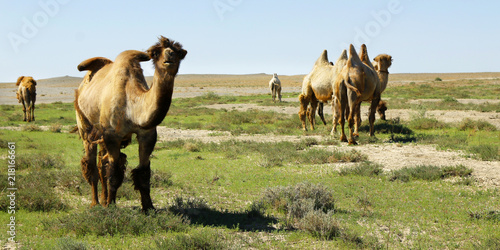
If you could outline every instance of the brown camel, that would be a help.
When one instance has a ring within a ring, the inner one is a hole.
[[[75,106],[78,129],[84,145],[85,154],[81,161],[82,172],[92,189],[92,206],[99,204],[97,184],[100,178],[102,186],[102,193],[101,198],[104,206],[115,203],[117,190],[123,182],[126,164],[126,155],[120,152],[120,149],[126,147],[131,141],[132,134],[136,134],[139,146],[139,166],[132,170],[132,178],[135,189],[140,191],[142,208],[146,212],[150,209],[154,209],[150,195],[150,156],[157,140],[157,133],[156,126],[161,123],[168,111],[171,103],[175,77],[178,71],[181,61],[186,56],[187,51],[183,49],[181,44],[161,36],[158,42],[145,52],[130,50],[120,53],[114,61],[100,57],[92,58],[84,61],[77,66],[79,71],[89,70],[76,92]],[[147,84],[140,65],[140,61],[147,61],[152,59],[155,70],[153,81],[150,88]],[[99,145],[99,161],[96,165],[97,151]]]
[[[347,61],[347,52],[344,50],[333,66],[328,60],[327,50],[324,50],[321,55],[316,61],[311,72],[306,76],[304,78],[302,88],[302,92],[299,96],[300,106],[299,117],[302,123],[303,130],[307,130],[306,125],[306,114],[307,116],[312,130],[314,130],[316,108],[318,107],[318,102],[320,102],[320,108],[319,113],[321,118],[325,124],[322,109],[322,103],[326,103],[332,100],[333,90],[334,89],[333,85],[334,81]],[[308,107],[309,103],[312,106]]]
[[[363,44],[361,47],[360,56],[359,56],[362,62],[371,67],[376,71],[380,81],[381,87],[381,95],[386,87],[388,82],[388,78],[389,74],[388,69],[392,64],[392,56],[385,54],[381,54],[374,58],[374,62],[370,62],[367,51],[366,45]],[[382,120],[386,120],[385,112],[387,109],[387,102],[382,100],[378,104],[376,110]],[[360,113],[357,117],[357,121],[354,134],[355,136],[359,136],[359,127],[361,123],[361,118]],[[338,121],[336,124],[335,122],[334,131],[339,120],[338,113],[335,113],[335,119]],[[348,110],[346,110],[346,116],[348,116]],[[322,114],[319,115],[322,116]]]
[[[23,120],[28,122],[35,121],[34,110],[35,110],[36,94],[36,88],[37,82],[30,76],[20,76],[17,80],[16,86],[19,86],[16,95],[20,103],[22,103],[24,116]]]
[[[355,125],[359,120],[361,102],[366,101],[371,101],[369,114],[370,132],[370,136],[374,136],[374,124],[376,108],[380,102],[381,86],[377,73],[368,61],[368,63],[362,61],[351,43],[349,50],[349,59],[339,75],[336,79],[335,84],[335,95],[337,104],[339,108],[339,117],[341,128],[341,141],[348,141],[344,132],[345,115],[347,117],[350,133],[349,144],[356,144],[354,137],[354,133]],[[362,47],[362,56],[365,60],[369,57],[366,52],[366,47]]]

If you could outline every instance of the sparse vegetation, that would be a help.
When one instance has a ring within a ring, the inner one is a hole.
[[[334,136],[330,136],[331,118],[327,126],[318,123],[317,130],[302,132],[298,115],[256,110],[239,111],[235,109],[219,110],[205,107],[214,104],[256,104],[260,106],[298,107],[296,100],[273,104],[269,95],[231,96],[210,92],[195,98],[175,99],[163,125],[173,128],[212,130],[213,142],[202,142],[196,138],[189,140],[158,141],[152,156],[151,193],[157,211],[146,215],[139,210],[139,195],[131,183],[130,172],[138,162],[138,147],[135,141],[125,150],[129,161],[125,180],[118,192],[118,203],[107,208],[101,206],[89,207],[90,190],[80,171],[81,143],[76,134],[68,134],[64,128],[75,125],[73,105],[68,103],[39,104],[35,123],[27,124],[18,119],[23,116],[17,105],[0,105],[1,126],[18,127],[23,131],[0,130],[0,157],[6,157],[8,142],[16,141],[16,183],[18,190],[19,233],[17,239],[22,248],[45,249],[110,249],[117,248],[204,249],[287,248],[316,249],[377,249],[434,248],[497,249],[500,235],[498,203],[499,189],[475,175],[467,165],[417,165],[392,171],[383,165],[371,161],[358,147],[347,147]],[[484,112],[500,112],[500,103],[467,104],[462,99],[498,99],[499,80],[450,80],[449,76],[439,75],[446,81],[433,81],[435,75],[426,79],[416,79],[408,84],[389,85],[383,96],[388,98],[389,109],[411,109],[410,113],[415,114],[409,121],[394,117],[388,121],[375,121],[376,139],[368,138],[363,125],[359,141],[372,147],[407,147],[431,145],[439,150],[460,151],[461,161],[478,160],[499,161],[498,130],[495,123],[477,119],[466,119],[453,123],[443,123],[433,110],[474,110]],[[255,138],[285,135],[288,141],[266,142],[234,140],[224,141],[222,136],[252,134]],[[0,175],[0,216],[8,221],[7,172]],[[255,86],[261,84],[243,77],[241,83]],[[416,104],[409,99],[437,99]],[[283,98],[296,98],[299,93],[285,93]],[[195,87],[203,88],[205,83],[189,82]],[[301,78],[295,84],[300,87]]]

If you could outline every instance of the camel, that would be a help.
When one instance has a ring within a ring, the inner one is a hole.
[[[98,193],[98,184],[99,178],[102,185],[102,192],[101,196],[103,205],[107,206],[116,202],[116,194],[123,181],[127,162],[126,155],[120,152],[120,148],[125,148],[131,142],[132,134],[136,134],[139,147],[139,166],[131,171],[134,188],[140,192],[142,209],[145,212],[154,208],[150,195],[150,156],[157,140],[157,133],[156,126],[161,123],[168,111],[171,103],[175,77],[177,73],[181,62],[187,54],[180,43],[161,36],[156,44],[152,46],[145,52],[130,50],[124,51],[117,56],[114,62],[106,58],[98,57],[87,59],[78,65],[78,71],[88,71],[79,87],[75,92],[75,107],[78,131],[83,141],[85,153],[81,161],[82,174],[91,186],[92,194],[92,206],[99,204]],[[155,70],[152,85],[148,86],[140,65],[140,61],[148,61],[152,59]],[[98,145],[99,149],[98,165],[96,162]]]
[[[381,85],[379,77],[372,64],[369,62],[366,50],[366,46],[362,46],[361,60],[351,43],[349,50],[349,58],[346,65],[343,68],[339,76],[335,81],[335,100],[339,108],[339,113],[338,115],[341,127],[341,141],[347,141],[351,144],[357,144],[354,138],[354,130],[358,125],[360,113],[360,104],[364,101],[371,101],[369,114],[370,132],[370,136],[374,136],[374,124],[376,108],[380,102],[381,89]],[[345,117],[346,115],[350,132],[350,137],[348,141],[344,132]]]
[[[35,121],[34,110],[35,110],[36,94],[36,88],[37,82],[30,76],[21,76],[17,79],[16,86],[19,86],[16,95],[20,103],[22,103],[23,107],[24,119],[22,120],[28,122]]]
[[[333,85],[334,81],[347,61],[347,54],[346,50],[343,51],[333,66],[328,60],[327,50],[324,50],[321,55],[316,61],[311,72],[303,78],[302,92],[299,96],[300,106],[299,117],[302,123],[303,130],[307,130],[306,125],[306,114],[310,123],[311,130],[314,130],[315,118],[315,113],[319,101],[320,103],[320,110],[318,111],[323,122],[325,123],[322,110],[323,103],[327,103],[332,100],[334,86]],[[335,108],[332,101],[332,105],[335,113]],[[309,103],[312,105],[308,108]]]
[[[374,58],[374,62],[370,62],[368,57],[366,45],[363,44],[361,47],[360,56],[361,61],[367,65],[373,68],[377,73],[381,86],[381,95],[386,88],[388,81],[388,76],[389,74],[388,69],[392,64],[392,56],[385,54],[381,54]],[[378,104],[376,110],[379,115],[381,120],[386,120],[385,112],[387,109],[387,102],[382,100]],[[357,117],[358,118],[356,125],[354,135],[359,135],[359,127],[361,123],[360,113]],[[339,121],[338,113],[335,113],[335,118],[338,122],[336,123],[332,132],[337,130],[335,128]],[[348,113],[345,115],[348,116]],[[322,114],[319,115],[322,116]]]
[[[276,102],[276,96],[278,96],[279,100],[280,103],[281,101],[281,83],[278,77],[277,73],[274,73],[273,78],[270,80],[269,85],[270,89],[272,94],[273,102]]]

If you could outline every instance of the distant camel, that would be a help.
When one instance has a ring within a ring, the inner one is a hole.
[[[84,144],[85,154],[81,161],[82,172],[92,189],[92,206],[99,204],[98,195],[98,185],[99,177],[102,184],[102,198],[104,207],[116,201],[116,194],[124,179],[126,164],[126,155],[119,151],[130,144],[133,134],[135,134],[139,145],[139,166],[132,170],[132,178],[135,189],[140,191],[142,208],[146,212],[150,209],[154,209],[150,194],[150,156],[154,149],[157,138],[156,126],[161,123],[168,111],[171,103],[175,77],[177,73],[181,62],[187,53],[180,44],[161,36],[158,42],[145,52],[130,50],[120,53],[114,61],[100,57],[92,58],[84,61],[77,66],[79,71],[89,70],[75,94],[75,106],[78,130]],[[155,70],[152,85],[148,86],[139,62],[152,59]],[[96,163],[97,151],[97,143],[100,147],[98,167]]]
[[[335,95],[338,106],[339,104],[339,117],[341,128],[341,141],[348,141],[344,132],[345,115],[347,117],[350,133],[349,144],[357,144],[354,138],[354,130],[358,124],[360,112],[360,105],[362,101],[371,101],[369,114],[370,132],[370,136],[374,136],[374,124],[376,108],[380,102],[381,88],[380,80],[376,72],[371,64],[367,59],[366,47],[362,48],[364,61],[367,61],[368,63],[362,61],[351,43],[349,50],[349,58],[339,77],[335,80]]]
[[[300,106],[299,117],[302,123],[303,130],[307,130],[306,125],[306,114],[307,116],[312,130],[314,130],[315,118],[315,114],[318,103],[320,101],[320,109],[318,111],[323,122],[325,123],[322,110],[322,105],[332,100],[334,89],[333,85],[335,80],[347,61],[347,54],[346,50],[343,51],[337,60],[335,64],[330,63],[328,60],[327,50],[324,50],[321,55],[316,61],[311,72],[306,76],[304,78],[302,88],[302,92],[299,96]],[[335,109],[334,103],[332,103],[332,107]],[[312,106],[308,107],[309,103]]]
[[[24,119],[22,120],[28,122],[35,121],[34,110],[35,112],[36,92],[36,88],[37,82],[30,76],[22,76],[17,79],[16,86],[19,86],[16,95],[19,102],[22,103],[23,107]]]
[[[276,102],[276,96],[278,96],[279,100],[280,103],[281,101],[281,83],[278,77],[277,73],[274,73],[273,78],[270,80],[269,85],[270,89],[272,94],[273,102]]]

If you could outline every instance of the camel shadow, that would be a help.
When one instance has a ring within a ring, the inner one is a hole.
[[[198,208],[180,209],[172,207],[161,209],[157,209],[158,212],[162,210],[172,212],[178,215],[180,215],[190,220],[191,224],[198,225],[218,227],[224,227],[232,229],[237,229],[243,231],[249,231],[253,232],[257,231],[264,232],[269,232],[277,230],[271,224],[275,224],[279,221],[275,218],[263,215],[258,212],[250,211],[241,212],[223,211],[219,211],[209,208]]]

